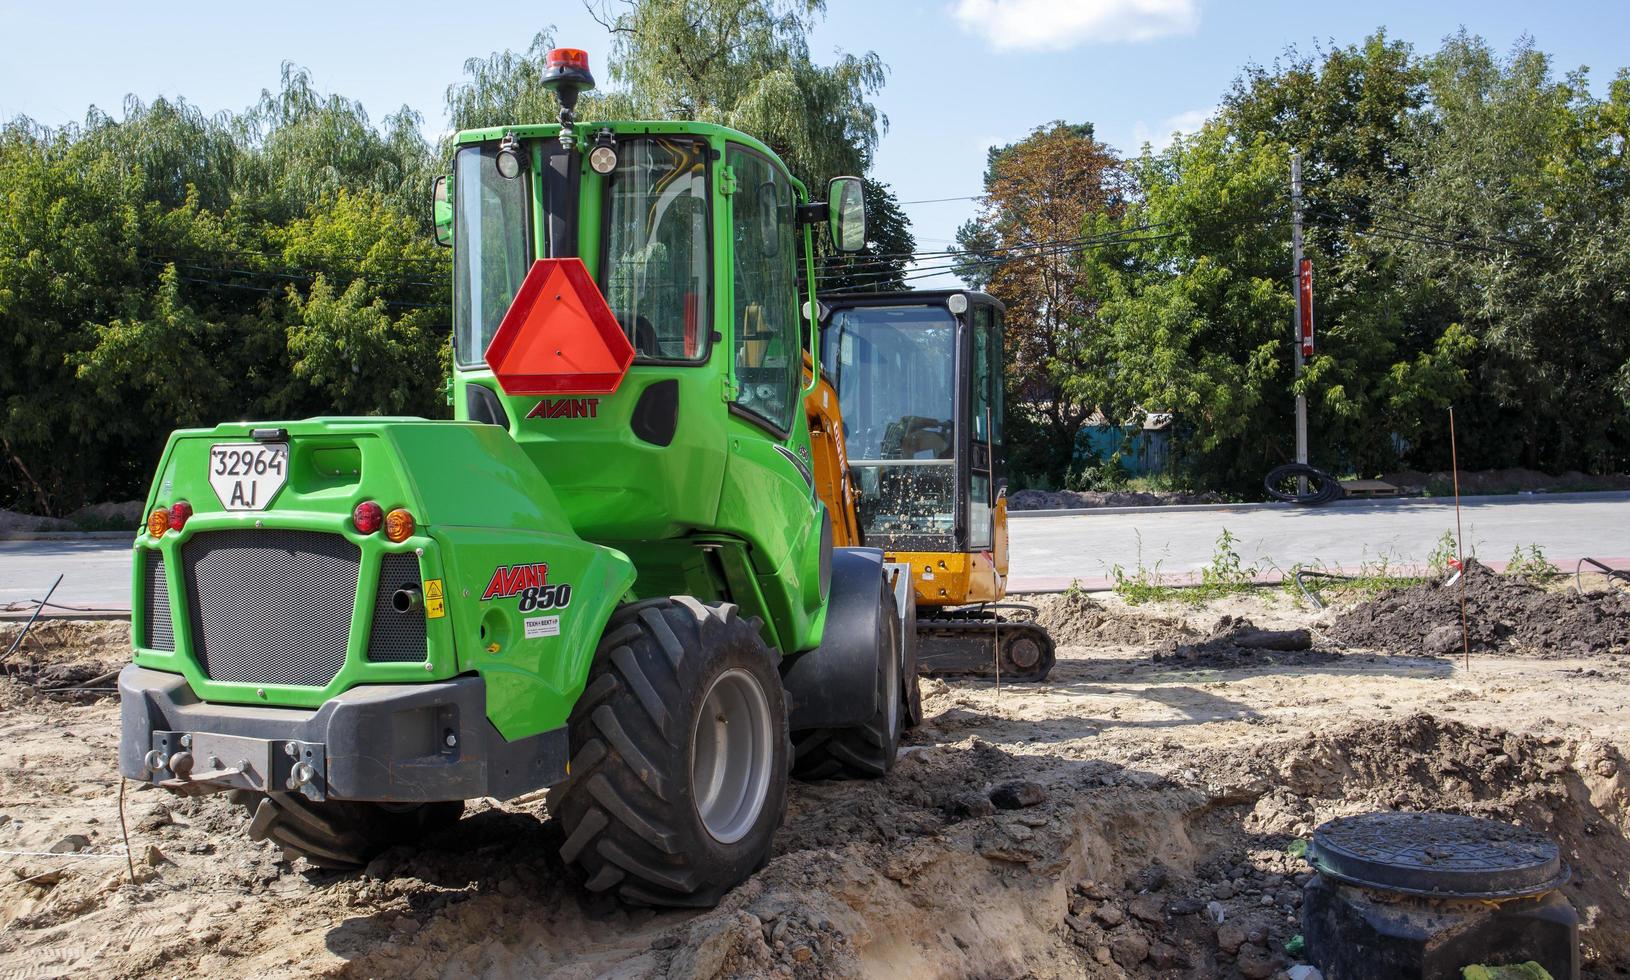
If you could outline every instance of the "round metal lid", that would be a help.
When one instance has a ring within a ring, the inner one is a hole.
[[[1541,894],[1561,886],[1570,876],[1556,844],[1542,834],[1490,819],[1435,812],[1379,812],[1335,819],[1316,828],[1306,857],[1320,874],[1371,889],[1440,897],[1495,898]]]

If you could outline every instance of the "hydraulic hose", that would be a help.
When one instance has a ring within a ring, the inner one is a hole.
[[[1269,472],[1264,480],[1264,487],[1269,496],[1277,500],[1302,505],[1322,505],[1341,498],[1344,492],[1338,481],[1331,475],[1310,465],[1293,463],[1280,466]],[[1295,478],[1305,478],[1313,486],[1307,494],[1288,492],[1279,488],[1287,481]]]

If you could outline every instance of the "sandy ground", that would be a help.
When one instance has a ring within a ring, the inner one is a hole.
[[[236,975],[245,976],[803,976],[1272,977],[1297,962],[1284,948],[1296,934],[1305,866],[1294,844],[1330,816],[1393,808],[1441,808],[1517,821],[1558,838],[1575,873],[1566,891],[1580,913],[1587,976],[1630,973],[1630,769],[1630,655],[1621,649],[1576,659],[1477,654],[1470,660],[1332,649],[1186,662],[1166,642],[1207,635],[1222,616],[1247,617],[1259,627],[1329,629],[1336,613],[1301,610],[1279,595],[1258,594],[1197,608],[1126,608],[1070,596],[1075,608],[1043,611],[1071,629],[1050,682],[1038,686],[925,680],[926,716],[890,777],[873,783],[795,784],[774,860],[711,912],[649,912],[592,904],[554,856],[560,839],[538,798],[473,804],[459,826],[415,850],[397,849],[356,875],[318,872],[242,835],[243,816],[221,796],[184,800],[129,783],[124,800],[136,881],[125,862],[115,761],[117,707],[100,678],[126,655],[119,626],[50,623],[0,670],[0,688],[0,977]],[[995,809],[989,791],[1011,781],[1026,781],[1024,808]],[[90,691],[41,691],[89,681]]]

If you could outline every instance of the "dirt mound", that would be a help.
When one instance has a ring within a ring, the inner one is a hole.
[[[1057,646],[1136,646],[1201,635],[1185,620],[1120,610],[1095,600],[1081,591],[1069,591],[1055,595],[1029,596],[1024,599],[1038,607],[1037,620],[1052,636]]]
[[[1602,742],[1571,742],[1466,725],[1420,713],[1397,721],[1355,723],[1325,734],[1308,734],[1295,742],[1278,741],[1204,768],[1223,779],[1220,795],[1255,800],[1244,829],[1264,834],[1304,836],[1332,817],[1377,810],[1443,810],[1504,820],[1541,832],[1557,841],[1574,874],[1565,892],[1580,914],[1587,963],[1599,969],[1630,970],[1630,900],[1622,886],[1623,869],[1630,865],[1630,769],[1616,747]]]
[[[1485,471],[1463,471],[1459,474],[1461,494],[1476,494],[1544,491],[1557,492],[1586,489],[1630,489],[1630,475],[1590,475],[1577,471],[1567,471],[1557,476],[1530,469],[1512,468]],[[1381,474],[1380,479],[1408,490],[1449,493],[1453,486],[1454,473],[1447,471],[1427,472],[1407,470]]]
[[[1468,561],[1465,576],[1466,620],[1473,652],[1502,654],[1515,653],[1544,657],[1566,657],[1630,653],[1630,597],[1617,591],[1584,595],[1548,590],[1515,577],[1496,574],[1480,563]],[[1461,586],[1431,582],[1389,592],[1340,614],[1324,636],[1346,646],[1409,654],[1452,655],[1461,651]]]
[[[130,624],[124,621],[83,621],[48,619],[35,622],[20,647],[8,658],[0,662],[0,676],[8,677],[34,691],[60,697],[101,696],[105,691],[86,691],[84,687],[114,687],[112,677],[131,659]],[[0,624],[0,652],[10,648],[26,621],[6,621]]]
[[[0,509],[0,537],[13,533],[20,533],[76,530],[75,525],[70,521],[57,518],[39,516],[15,511]]]
[[[1223,615],[1208,636],[1196,642],[1167,641],[1151,653],[1151,659],[1188,668],[1226,669],[1244,667],[1296,664],[1305,665],[1328,663],[1342,658],[1342,653],[1313,647],[1309,630],[1272,631],[1259,629],[1248,618]]]
[[[1009,509],[1014,510],[1044,510],[1134,506],[1182,505],[1226,503],[1226,499],[1219,493],[1212,491],[1193,493],[1177,491],[1087,491],[1049,491],[1026,489],[1013,493],[1009,498]]]

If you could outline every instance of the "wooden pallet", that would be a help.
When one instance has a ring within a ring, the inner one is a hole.
[[[1401,488],[1386,482],[1377,480],[1340,481],[1347,498],[1374,498],[1397,497],[1404,495]]]

